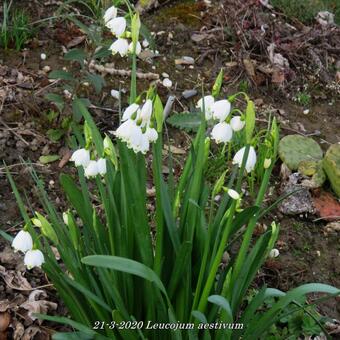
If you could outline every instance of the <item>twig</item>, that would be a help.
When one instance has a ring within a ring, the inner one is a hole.
[[[130,70],[126,70],[116,69],[107,64],[105,65],[106,66],[97,64],[92,60],[89,65],[89,70],[94,70],[100,73],[106,73],[112,75],[127,76],[127,77],[131,75],[131,71]],[[159,74],[148,72],[150,73],[145,73],[137,72],[136,74],[137,78],[142,79],[154,80],[158,80],[160,78]]]

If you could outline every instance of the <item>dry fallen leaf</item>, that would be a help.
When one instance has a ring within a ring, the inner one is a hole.
[[[12,325],[12,326],[14,330],[13,336],[13,340],[21,340],[25,331],[24,327],[22,323],[16,320],[13,320]]]
[[[38,313],[45,314],[50,310],[56,310],[57,308],[57,304],[46,300],[41,300],[47,298],[47,293],[43,290],[35,290],[31,292],[27,301],[19,306],[27,310],[28,310],[28,317],[34,322],[37,318],[32,314]],[[41,319],[40,324],[42,321]]]
[[[0,266],[0,274],[8,287],[17,290],[32,290],[32,287],[25,277],[23,277],[22,273],[19,271],[9,270],[7,271],[4,267]]]

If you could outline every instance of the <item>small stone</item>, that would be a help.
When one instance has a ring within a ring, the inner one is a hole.
[[[197,93],[197,90],[193,89],[191,90],[186,90],[182,92],[182,94],[183,98],[188,99],[196,95],[197,95],[198,91]]]
[[[41,53],[40,57],[42,61],[43,60],[46,60],[47,56],[45,53]]]
[[[42,70],[44,71],[42,72],[49,73],[51,71],[51,67],[47,65],[45,66],[44,66]]]

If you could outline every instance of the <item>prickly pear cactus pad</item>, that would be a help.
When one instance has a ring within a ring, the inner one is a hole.
[[[322,159],[323,153],[319,145],[312,138],[306,137],[299,135],[288,135],[281,139],[279,146],[279,155],[282,161],[292,170],[297,170],[301,161],[318,161]]]
[[[332,188],[338,197],[340,197],[340,144],[334,144],[329,147],[329,148],[326,153],[325,157],[323,161],[323,167],[331,184]]]

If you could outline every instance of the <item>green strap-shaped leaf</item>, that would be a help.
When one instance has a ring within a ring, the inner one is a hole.
[[[121,257],[114,256],[98,255],[93,255],[82,258],[82,262],[88,265],[107,268],[127,273],[138,276],[147,280],[154,283],[161,291],[167,298],[167,293],[165,288],[163,284],[160,279],[153,270],[143,264],[133,260]]]

